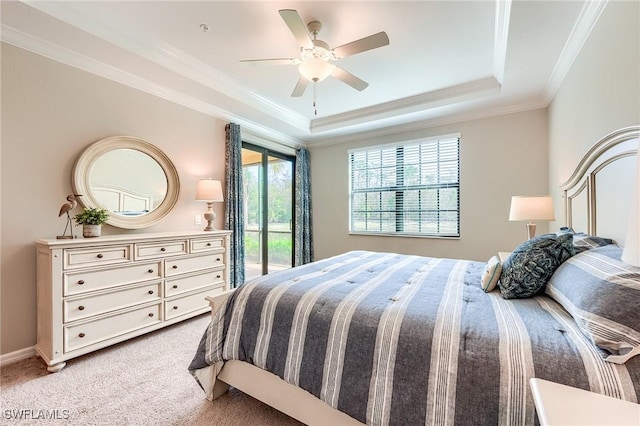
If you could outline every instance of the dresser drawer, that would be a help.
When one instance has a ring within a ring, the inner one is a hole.
[[[184,254],[187,254],[188,242],[185,238],[185,240],[174,240],[135,245],[135,255],[136,259],[144,259],[159,258]]]
[[[216,270],[189,276],[167,280],[165,286],[164,296],[167,297],[214,285],[224,286],[223,273],[224,273],[222,269],[219,270]]]
[[[167,259],[165,262],[165,276],[168,277],[180,274],[224,266],[224,256],[221,254],[209,254],[177,259]]]
[[[99,269],[88,271],[75,271],[63,274],[63,295],[66,296],[119,286],[122,285],[146,281],[159,278],[161,277],[161,261],[151,262],[138,263],[128,266],[118,267],[107,269]]]
[[[65,352],[74,350],[122,335],[132,331],[161,322],[161,303],[156,304],[108,316],[92,321],[87,321],[79,324],[69,325],[64,327],[64,348]]]
[[[160,300],[161,281],[128,287],[110,292],[104,292],[70,300],[64,300],[63,304],[64,322],[69,322],[112,311],[156,300]]]
[[[224,239],[220,237],[209,237],[211,238],[194,239],[190,240],[190,245],[191,253],[207,252],[211,251],[224,252]]]
[[[64,260],[63,269],[69,269],[94,266],[109,265],[131,261],[131,245],[118,245],[116,246],[107,246],[87,248],[77,249],[68,249],[64,250]]]
[[[223,292],[223,288],[221,285],[220,287],[210,288],[197,293],[184,296],[165,301],[164,308],[165,320],[167,320],[183,315],[208,307],[209,303],[204,297],[219,294]]]

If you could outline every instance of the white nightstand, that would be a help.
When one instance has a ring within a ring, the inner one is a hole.
[[[578,425],[582,426],[591,425],[605,425],[609,426],[622,425],[629,425],[636,426],[640,425],[640,405],[599,394],[576,388],[540,379],[532,378],[530,384],[539,420],[542,426],[551,425]]]
[[[511,254],[511,252],[499,252],[498,255],[499,258],[501,263],[505,263],[504,262]]]

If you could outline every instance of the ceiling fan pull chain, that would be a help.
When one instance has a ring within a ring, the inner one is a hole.
[[[317,115],[317,94],[316,87],[317,83],[315,80],[313,83],[313,99],[314,115],[318,116]]]

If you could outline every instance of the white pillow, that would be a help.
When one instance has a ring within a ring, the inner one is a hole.
[[[481,287],[484,292],[490,292],[494,290],[500,278],[502,270],[502,264],[499,257],[496,255],[490,258],[481,277]]]

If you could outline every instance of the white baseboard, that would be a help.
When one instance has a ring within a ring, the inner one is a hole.
[[[29,347],[20,350],[5,354],[0,355],[0,367],[3,367],[21,360],[27,359],[37,355],[36,351],[35,351],[34,347]]]

